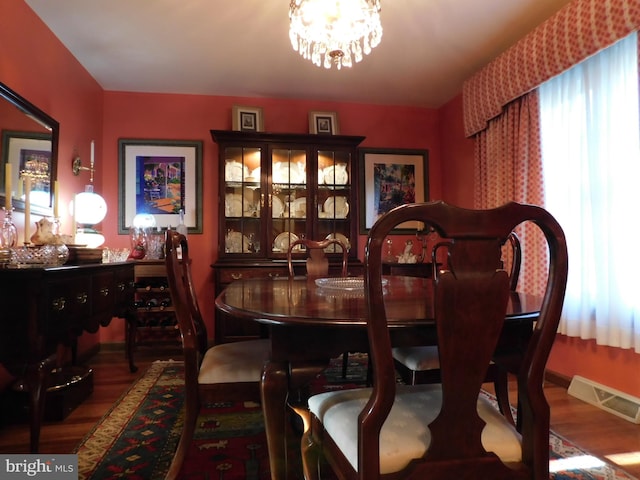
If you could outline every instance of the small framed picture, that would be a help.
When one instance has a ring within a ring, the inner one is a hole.
[[[313,111],[309,113],[309,130],[312,134],[335,135],[339,134],[337,114],[336,112],[323,112]]]
[[[264,130],[263,115],[263,109],[259,107],[233,106],[232,117],[232,127],[234,131],[248,131],[261,132]]]

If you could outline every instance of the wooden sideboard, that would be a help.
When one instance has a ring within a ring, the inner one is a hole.
[[[58,353],[63,349],[71,349],[75,356],[76,339],[84,332],[96,333],[100,326],[107,326],[113,317],[126,318],[129,323],[136,321],[133,312],[134,278],[134,262],[20,269],[0,268],[0,363],[15,376],[25,379],[29,394],[30,448],[32,453],[38,453],[39,437],[45,402],[45,387],[54,368],[61,366]],[[130,368],[134,367],[130,356]]]

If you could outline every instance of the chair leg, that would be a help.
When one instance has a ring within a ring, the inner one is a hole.
[[[303,431],[300,444],[303,474],[305,480],[320,480],[319,466],[320,454],[320,450],[318,445],[314,443],[311,433],[311,415],[306,405],[296,404],[290,404],[290,407],[301,417],[303,424]]]
[[[185,416],[182,433],[172,461],[164,480],[173,480],[177,479],[187,454],[194,435],[197,419],[197,412],[185,411]]]
[[[349,353],[348,352],[344,352],[343,354],[342,361],[342,378],[345,379],[346,379],[347,375],[348,361],[348,357]]]
[[[494,384],[499,410],[503,415],[514,427],[516,426],[509,401],[508,386],[508,374],[506,370],[497,366],[496,365],[495,373]]]

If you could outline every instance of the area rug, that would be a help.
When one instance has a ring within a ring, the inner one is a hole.
[[[182,362],[157,362],[148,369],[101,420],[77,447],[79,479],[103,480],[112,479],[152,480],[164,478],[177,444],[182,426]],[[252,402],[223,402],[206,406],[199,418],[194,440],[182,473],[184,480],[214,479],[261,480],[270,478],[267,447],[260,405]],[[553,432],[550,438],[551,480],[636,480],[632,476],[590,455]],[[341,378],[339,361],[314,383],[313,389],[351,388],[362,383],[367,374],[361,359],[351,358],[346,380]],[[295,456],[296,442],[292,440],[293,452]]]

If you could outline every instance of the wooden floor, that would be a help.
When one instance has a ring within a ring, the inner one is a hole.
[[[139,367],[138,373],[129,373],[128,364],[121,351],[103,351],[91,359],[88,364],[94,371],[94,392],[62,422],[50,422],[43,426],[41,434],[40,451],[50,453],[71,453],[75,447],[119,397],[123,394],[137,377],[143,373],[154,359],[181,359],[178,351],[154,351],[148,347],[136,353],[136,363]],[[636,425],[605,412],[568,395],[564,388],[551,384],[546,384],[545,391],[551,407],[551,427],[554,431],[595,456],[605,458],[610,455],[624,455],[620,461],[623,469],[640,479],[640,425]],[[29,441],[28,429],[25,424],[0,426],[0,453],[27,453]]]

